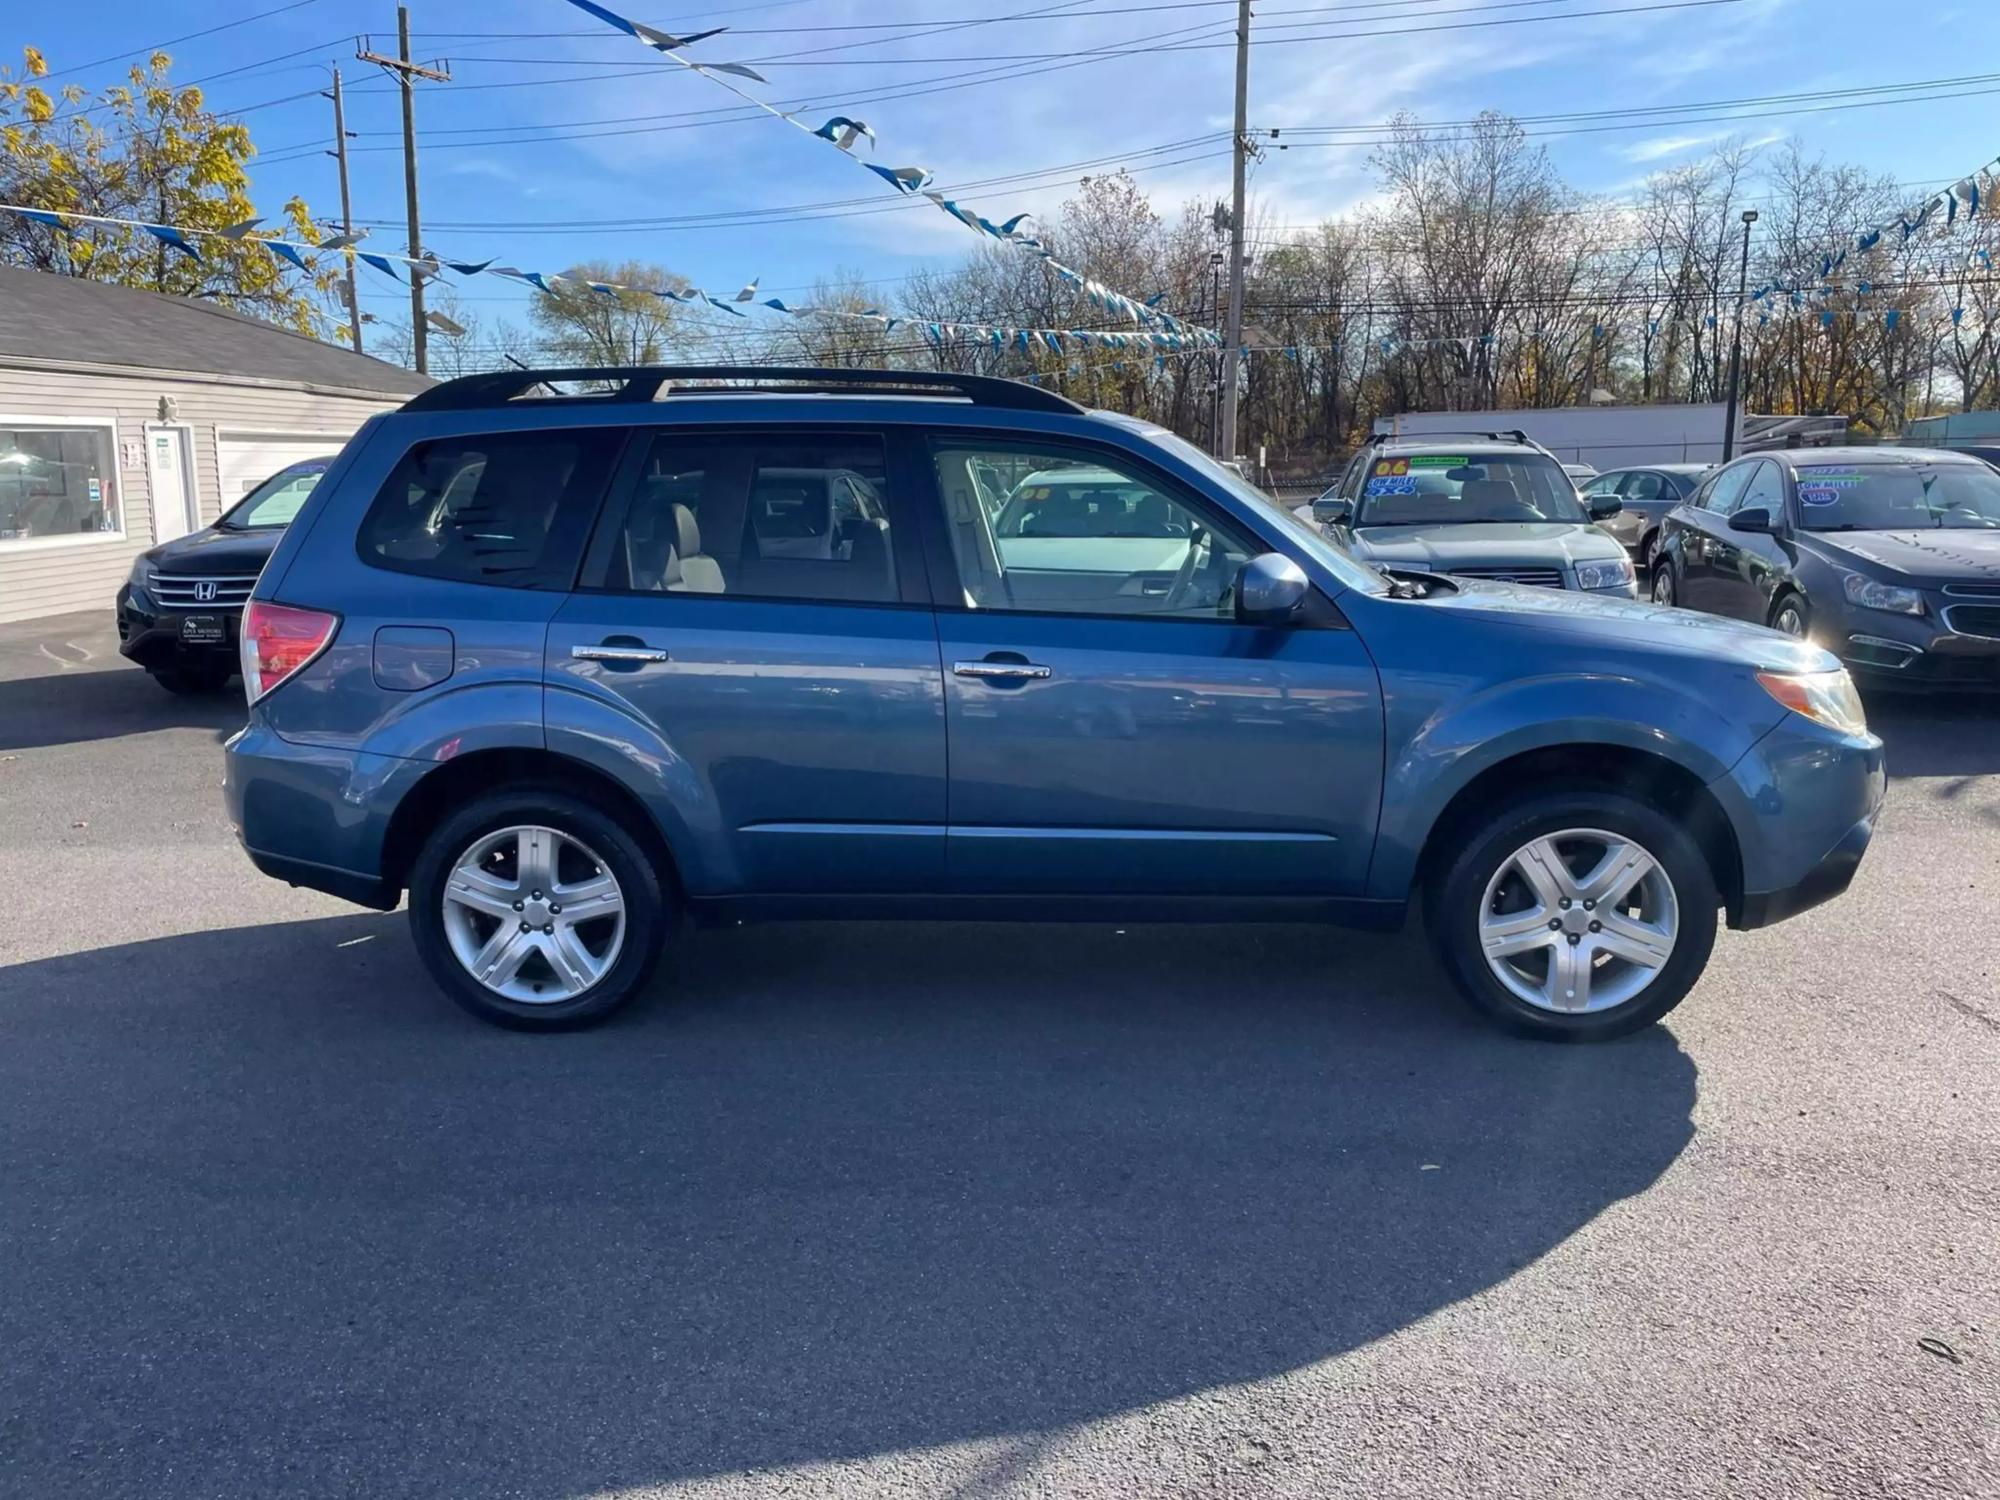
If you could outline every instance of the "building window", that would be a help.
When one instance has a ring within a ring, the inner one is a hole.
[[[0,548],[23,542],[89,538],[120,534],[123,526],[119,510],[112,425],[46,425],[0,418]]]

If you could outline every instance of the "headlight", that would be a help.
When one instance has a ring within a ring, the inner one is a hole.
[[[1607,589],[1632,585],[1636,574],[1630,560],[1622,557],[1614,560],[1579,563],[1576,568],[1577,586],[1583,590]]]
[[[1921,594],[1914,589],[1886,584],[1857,573],[1848,572],[1843,575],[1843,587],[1848,602],[1862,607],[1891,612],[1920,615],[1925,611]]]
[[[1772,697],[1792,711],[1842,733],[1859,734],[1866,732],[1865,712],[1852,680],[1843,668],[1825,672],[1792,674],[1772,672],[1757,673],[1758,681]]]

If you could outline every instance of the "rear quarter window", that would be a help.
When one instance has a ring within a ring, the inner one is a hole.
[[[623,435],[610,429],[572,430],[443,438],[417,443],[405,453],[371,504],[358,532],[357,549],[364,562],[391,570],[456,581],[528,589],[569,589]]]

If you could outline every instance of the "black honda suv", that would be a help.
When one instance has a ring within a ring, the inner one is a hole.
[[[331,455],[291,464],[256,487],[211,526],[153,548],[138,557],[116,600],[120,650],[171,692],[189,694],[219,692],[237,670],[238,634],[243,608],[276,542],[334,459]]]

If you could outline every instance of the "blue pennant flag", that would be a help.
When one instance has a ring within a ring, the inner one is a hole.
[[[1065,351],[1060,335],[1051,330],[1043,330],[1040,335],[1042,340],[1050,350],[1060,355]]]
[[[606,297],[616,299],[619,289],[612,284],[592,281],[585,283],[592,291]]]
[[[911,166],[889,168],[873,163],[861,163],[868,169],[904,193],[914,193],[927,186],[931,179],[931,174],[927,169]]]
[[[703,293],[703,297],[707,303],[739,317],[747,317],[742,311],[731,302],[720,299],[710,294]]]
[[[790,308],[778,298],[763,299],[762,305],[777,311],[794,314],[795,310]]]
[[[1868,295],[1872,290],[1872,283],[1866,280],[1863,280],[1858,283],[1857,290],[1858,295]]]
[[[1020,352],[1025,353],[1030,352],[1030,335],[1028,330],[1022,329],[1015,330],[1017,346]]]
[[[1900,320],[1900,309],[1890,308],[1885,313],[1885,325],[1889,330],[1893,330],[1897,327]]]
[[[449,261],[443,263],[454,271],[462,275],[470,277],[484,271],[494,264],[490,258],[487,262],[473,263]]]
[[[849,150],[857,138],[865,137],[873,146],[876,140],[875,133],[866,123],[844,116],[837,115],[828,120],[813,134],[834,144],[843,151]]]
[[[204,263],[201,256],[193,247],[179,229],[166,225],[146,224],[141,226],[146,232],[164,244],[180,252],[198,263]]]
[[[531,272],[520,273],[521,278],[545,293],[554,295],[554,292],[543,273]]]
[[[59,214],[39,209],[21,209],[20,214],[31,221],[70,234],[75,232]]]
[[[1878,229],[1873,229],[1866,232],[1859,237],[1856,248],[1863,252],[1871,250],[1880,242],[1882,231]]]
[[[276,259],[284,260],[301,270],[310,272],[310,267],[303,258],[298,247],[288,242],[274,239],[266,239],[261,242],[269,253]]]
[[[1835,319],[1835,314],[1832,309],[1822,311],[1820,320],[1822,328],[1830,328],[1833,326]]]
[[[1954,325],[1961,324],[1965,308],[1961,307],[1954,307],[1951,311],[1951,320]]]
[[[381,254],[366,252],[357,252],[358,258],[373,267],[399,281],[403,279],[398,273],[393,263]]]

